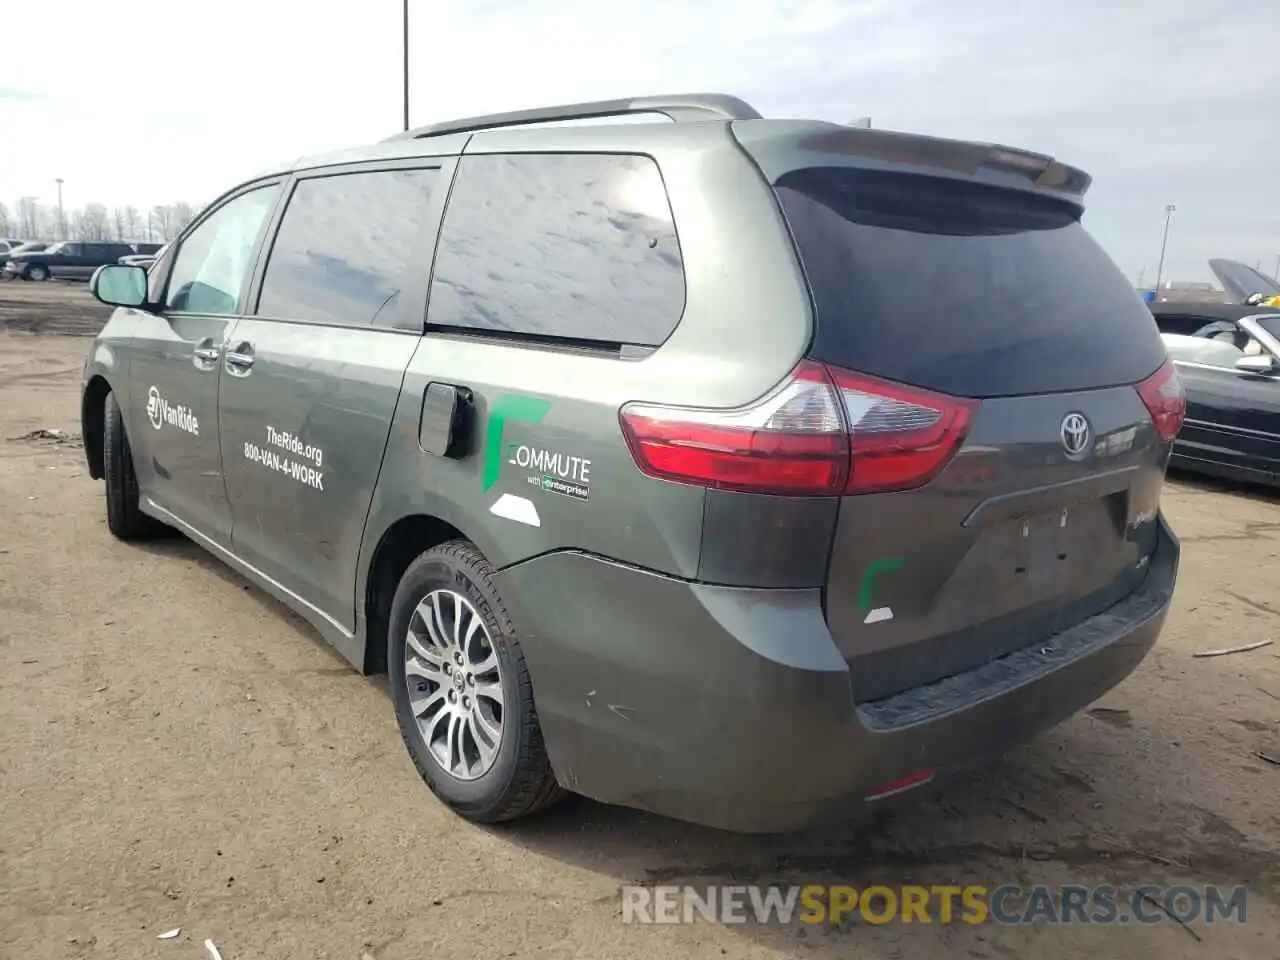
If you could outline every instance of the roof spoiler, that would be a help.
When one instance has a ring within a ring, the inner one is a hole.
[[[943,138],[898,131],[807,121],[780,121],[768,126],[749,124],[734,125],[734,133],[740,144],[753,156],[771,183],[791,170],[803,167],[837,165],[886,169],[914,168],[921,173],[966,178],[984,174],[1050,193],[1082,207],[1082,199],[1092,182],[1092,176],[1051,156],[1004,145]]]
[[[661,95],[557,105],[446,121],[411,129],[387,138],[382,143],[450,134],[554,122],[658,113],[664,115],[675,122],[762,119],[762,115],[746,102],[731,95],[719,93],[695,93],[691,94]]]
[[[1061,162],[1050,156],[1001,145],[989,145],[987,157],[983,165],[989,167],[1023,174],[1037,186],[1072,194],[1083,196],[1091,186],[1092,177],[1083,170]]]

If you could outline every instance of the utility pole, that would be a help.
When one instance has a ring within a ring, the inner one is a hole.
[[[1163,269],[1165,258],[1171,217],[1176,208],[1176,204],[1170,203],[1165,206],[1166,215],[1163,232],[1161,248],[1158,267],[1155,287],[1156,295],[1158,297],[1163,277]]]
[[[64,181],[62,178],[56,178],[57,189],[58,193],[58,205],[59,227],[60,234],[58,239],[63,240],[67,240],[67,229],[63,203],[63,196],[62,189]]]
[[[402,29],[403,49],[403,126],[405,131],[410,130],[410,93],[409,70],[409,0],[403,0],[403,25]]]

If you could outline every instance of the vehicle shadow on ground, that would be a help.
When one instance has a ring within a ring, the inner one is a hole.
[[[215,576],[228,585],[249,595],[265,609],[291,626],[336,663],[351,668],[346,660],[300,615],[252,583],[178,530],[166,528],[153,539],[142,541],[135,544],[138,548],[162,557],[195,564],[203,571]]]
[[[1093,789],[1086,780],[1056,765],[1059,745],[1037,742],[996,763],[942,786],[932,795],[862,821],[786,835],[752,836],[729,834],[572,797],[539,818],[493,831],[508,841],[555,860],[616,879],[619,889],[615,905],[619,922],[626,921],[623,886],[686,885],[704,895],[710,886],[746,885],[784,890],[809,885],[888,888],[980,885],[990,889],[1006,884],[1029,886],[1050,881],[1088,883],[1149,880],[1152,863],[1163,856],[1145,854],[1126,842],[1100,836],[1089,828],[1087,814]],[[941,929],[935,900],[931,925],[870,922],[855,911],[835,922],[806,923],[795,914],[790,923],[723,923],[724,927],[754,943],[777,949],[804,949],[806,954],[848,958],[852,949],[888,951],[865,956],[893,956],[900,945],[908,952],[941,939],[958,957],[1023,956],[1022,949],[1006,954],[1001,931],[985,927]],[[1124,776],[1121,770],[1095,770],[1099,778]],[[984,941],[994,941],[995,954],[984,951]]]
[[[1168,479],[1173,482],[1178,493],[1191,494],[1229,495],[1271,505],[1280,505],[1280,489],[1258,483],[1224,480],[1184,471],[1178,468],[1170,467],[1167,473]]]

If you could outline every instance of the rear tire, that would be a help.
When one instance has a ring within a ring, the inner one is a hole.
[[[456,813],[476,823],[495,823],[523,818],[552,805],[564,795],[552,772],[539,724],[529,674],[513,626],[492,581],[493,568],[473,544],[456,539],[426,551],[410,564],[402,577],[392,603],[388,639],[388,671],[398,725],[415,766],[432,792]],[[455,616],[461,625],[462,642],[454,645],[435,643],[433,636],[450,640]],[[433,629],[424,618],[433,616],[432,598],[441,612]],[[496,747],[487,731],[500,729]],[[486,689],[500,695],[486,701]],[[456,739],[452,716],[458,717]]]
[[[36,264],[28,267],[24,274],[24,279],[40,282],[48,280],[50,275],[48,269],[42,265]]]
[[[140,510],[139,493],[136,475],[122,415],[113,392],[108,392],[104,402],[103,463],[106,499],[107,524],[110,531],[117,538],[126,541],[149,539],[165,530],[164,525]]]

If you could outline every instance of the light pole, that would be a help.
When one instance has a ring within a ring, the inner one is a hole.
[[[1176,204],[1170,203],[1165,206],[1166,213],[1160,254],[1155,287],[1156,296],[1158,297],[1163,277],[1163,269],[1166,251],[1171,217],[1176,208]]]
[[[66,234],[66,223],[63,202],[62,188],[64,181],[62,178],[56,178],[56,182],[58,191],[58,205],[59,227],[60,234],[58,239],[63,240],[67,239]]]
[[[403,0],[403,25],[402,29],[403,49],[403,124],[405,132],[410,129],[409,80],[409,0]]]

